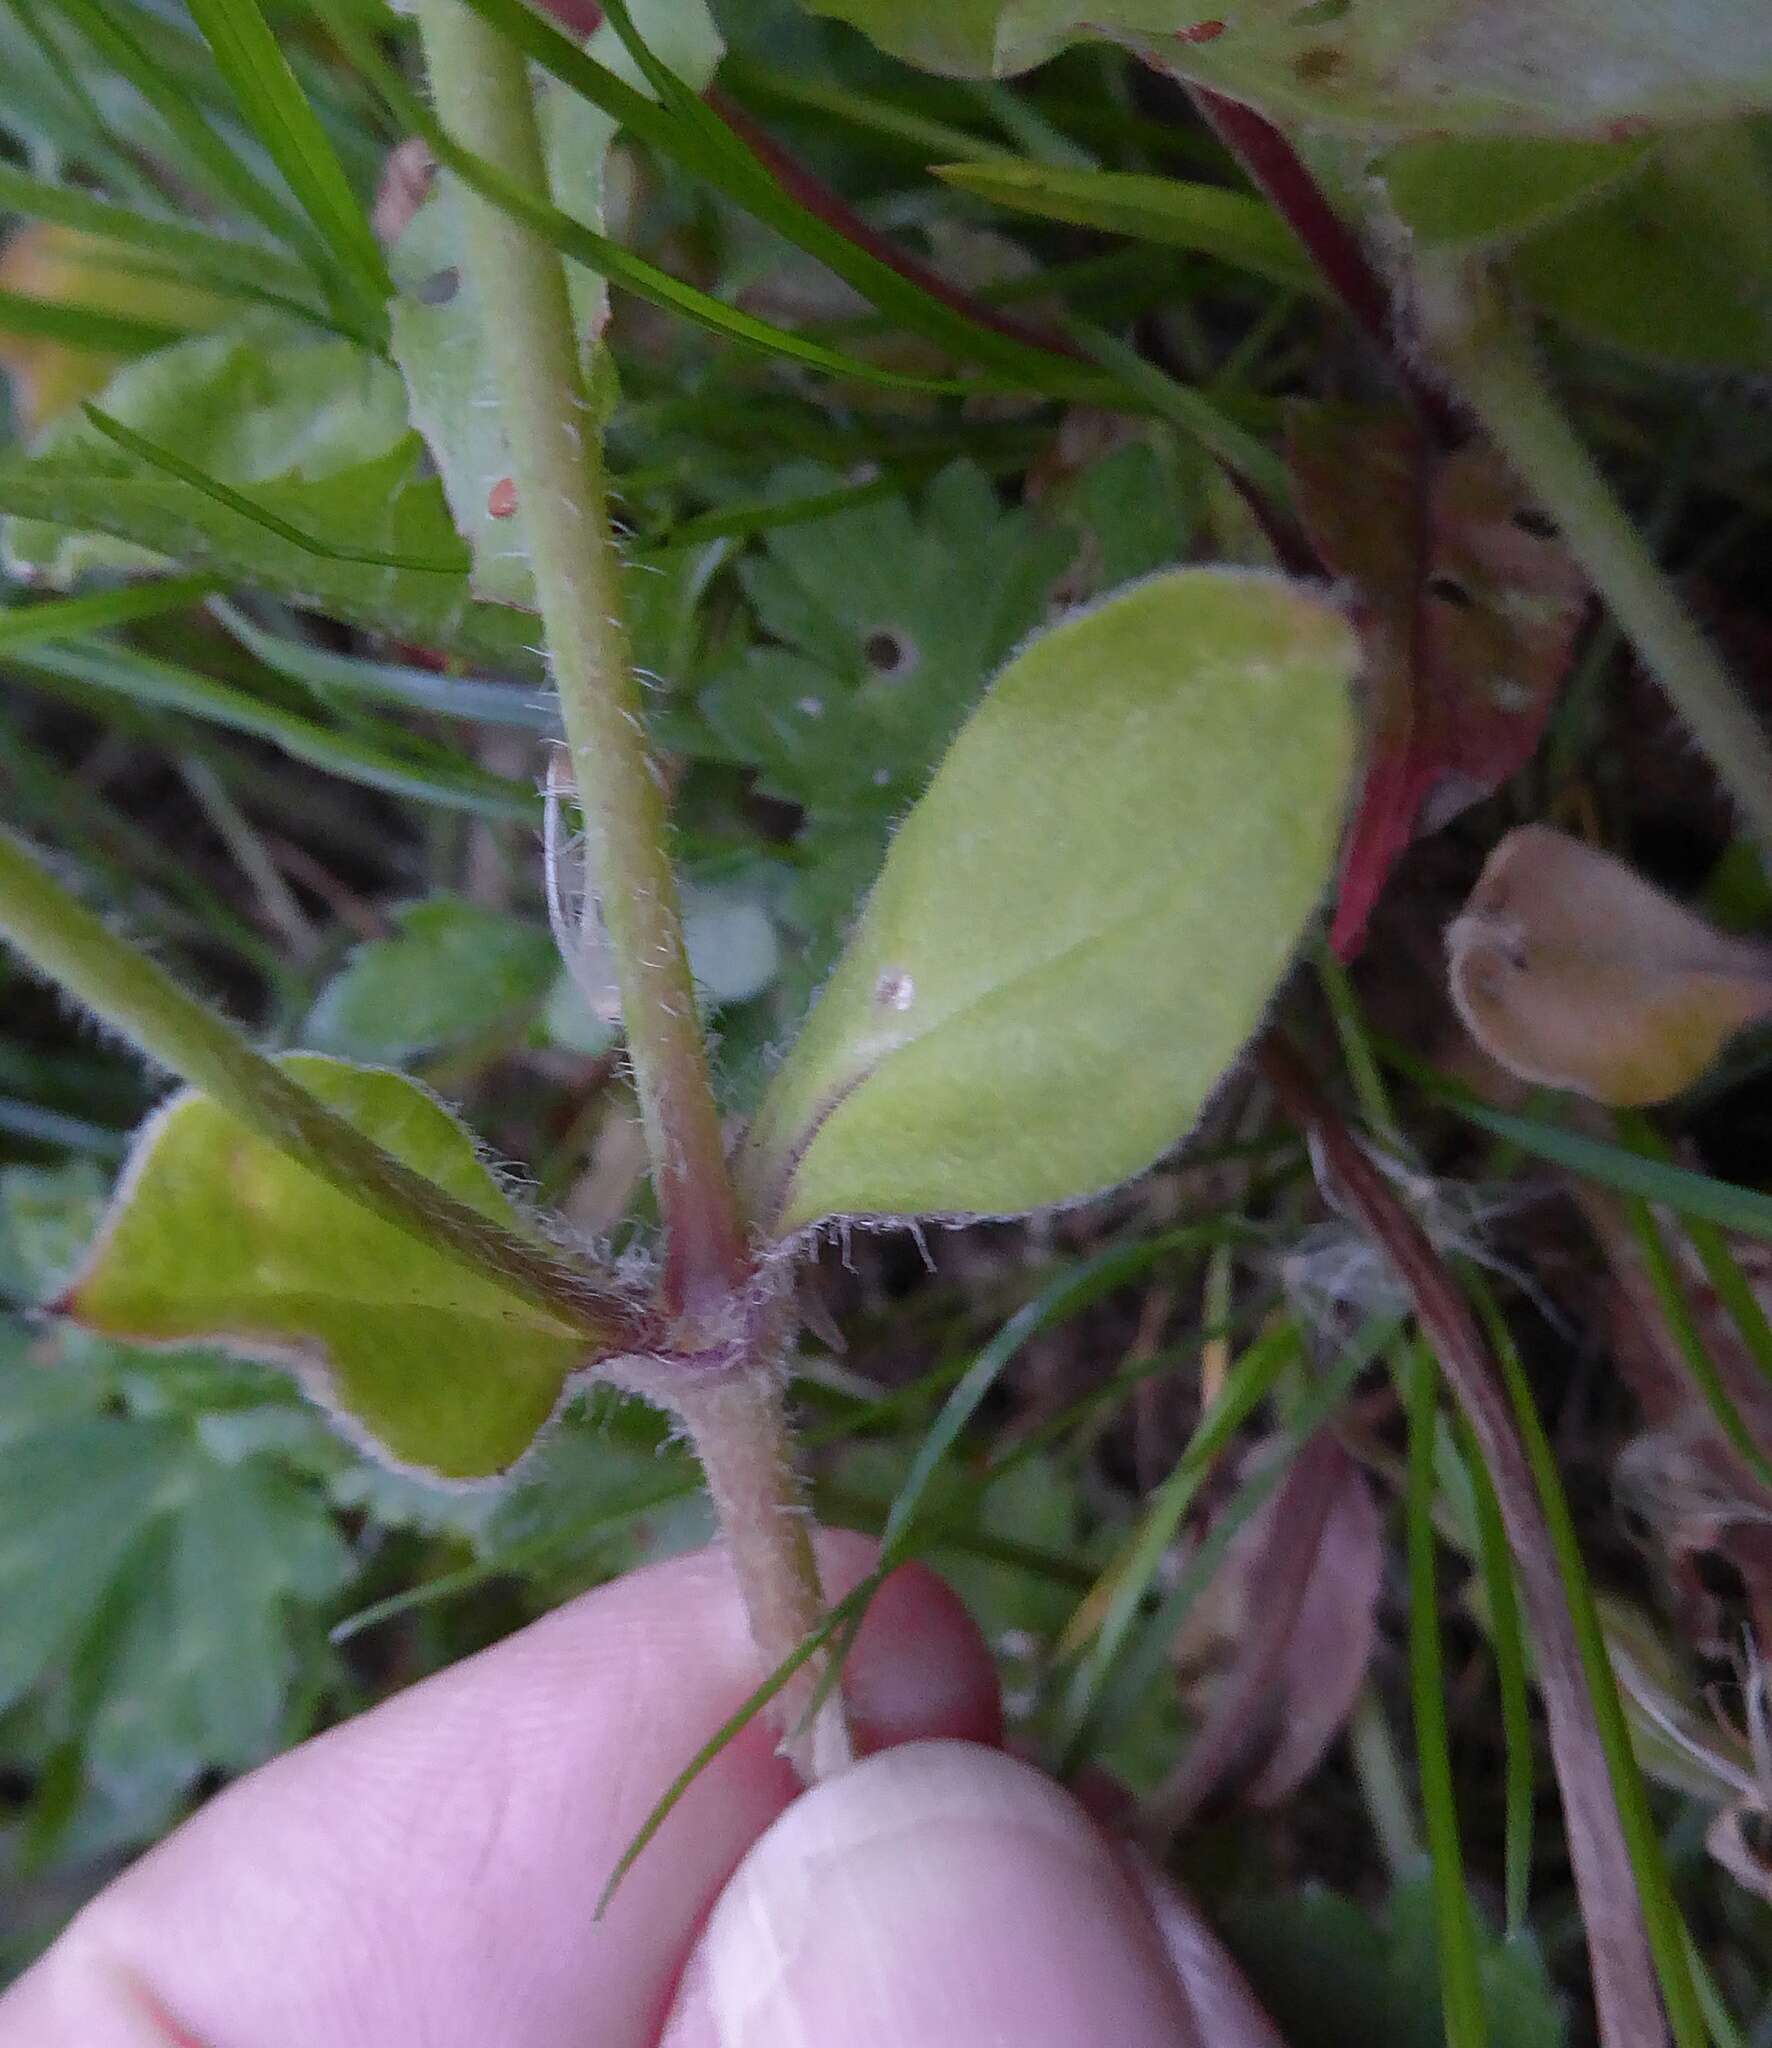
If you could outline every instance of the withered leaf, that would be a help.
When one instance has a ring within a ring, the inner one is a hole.
[[[1562,543],[1489,446],[1478,442],[1439,456],[1406,418],[1302,405],[1289,415],[1287,450],[1301,517],[1325,565],[1354,584],[1370,694],[1365,781],[1344,847],[1332,943],[1344,959],[1357,952],[1389,871],[1414,837],[1434,830],[1514,774],[1533,753],[1568,664],[1587,593],[1581,574]]]
[[[1493,851],[1464,909],[1448,930],[1450,989],[1459,1014],[1485,1051],[1520,1078],[1570,1089],[1614,1107],[1667,1100],[1695,1083],[1738,1029],[1772,1015],[1772,948],[1719,932],[1614,857],[1548,827],[1533,824],[1508,834]]]

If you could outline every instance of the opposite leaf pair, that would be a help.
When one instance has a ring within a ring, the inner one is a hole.
[[[1015,1213],[1087,1196],[1134,1175],[1183,1134],[1255,1028],[1331,872],[1354,763],[1356,639],[1328,599],[1274,577],[1189,568],[1140,582],[1034,640],[996,680],[900,829],[844,957],[767,1092],[745,1150],[744,1180],[760,1245],[781,1245],[832,1218]],[[493,1475],[522,1456],[575,1377],[604,1359],[569,1322],[359,1208],[199,1095],[180,1095],[148,1125],[97,1245],[60,1304],[85,1324],[117,1336],[164,1343],[202,1338],[299,1364],[352,1429],[397,1461],[459,1480]],[[453,1118],[407,1077],[296,1055],[289,1071],[391,1152],[482,1213],[534,1235]]]

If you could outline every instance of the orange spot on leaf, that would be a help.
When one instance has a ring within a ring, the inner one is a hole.
[[[514,479],[507,477],[499,479],[493,486],[487,499],[487,511],[489,516],[495,519],[508,519],[516,513],[518,501]]]

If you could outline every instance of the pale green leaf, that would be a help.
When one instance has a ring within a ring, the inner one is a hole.
[[[243,1771],[276,1749],[298,1666],[291,1616],[332,1598],[350,1575],[350,1557],[321,1496],[289,1479],[261,1457],[230,1465],[205,1454],[199,1439],[184,1431],[180,1456],[160,1490],[159,1508],[118,1577],[76,1668],[90,1767],[107,1774],[168,1773],[185,1780],[204,1767]]]
[[[1012,1214],[1090,1194],[1135,1174],[1184,1133],[1257,1024],[1330,873],[1353,767],[1355,637],[1333,604],[1275,577],[1195,568],[1153,577],[1038,637],[998,678],[899,832],[847,952],[766,1097],[753,1131],[747,1173],[758,1215],[782,1235],[835,1215]]]
[[[0,1636],[0,1712],[12,1704],[70,1644],[86,1624],[152,1512],[176,1458],[181,1432],[171,1426],[146,1426],[97,1417],[34,1431],[0,1444],[0,1597],[4,1597],[8,1621]]]
[[[50,1292],[68,1272],[92,1235],[104,1199],[104,1177],[93,1160],[74,1158],[52,1166],[11,1165],[0,1169],[0,1293],[32,1306]]]
[[[1190,0],[867,0],[808,0],[813,10],[849,21],[896,55],[935,71],[1001,75],[1025,69],[1071,41],[1094,37],[1124,41],[1162,66],[1282,117],[1377,131],[1602,133],[1619,120],[1693,124],[1772,104],[1772,10],[1734,0],[1671,0],[1623,5],[1611,0],[1390,0],[1378,7],[1361,0],[1250,0],[1218,17]]]
[[[205,1341],[292,1366],[350,1433],[398,1463],[461,1479],[491,1476],[519,1459],[556,1407],[570,1374],[588,1363],[584,1337],[544,1309],[359,1207],[251,1133],[208,1099],[184,1090],[144,1126],[109,1218],[59,1306],[83,1325],[111,1337],[151,1344]],[[283,1061],[297,1079],[392,1154],[480,1213],[522,1233],[527,1227],[451,1112],[405,1076],[298,1053]]]
[[[31,456],[0,464],[0,506],[9,561],[44,580],[64,584],[91,570],[162,568],[167,557],[253,583],[306,607],[426,645],[453,646],[511,660],[534,636],[531,622],[507,609],[471,601],[463,551],[436,478],[426,474],[423,445],[406,424],[404,389],[392,367],[343,340],[267,330],[203,336],[144,357],[116,374],[102,396],[105,413],[266,514],[263,519],[134,456],[79,414],[51,428]],[[345,557],[346,551],[379,551],[456,568],[399,568]]]
[[[544,929],[458,897],[436,896],[396,910],[397,936],[363,943],[322,993],[309,1019],[305,1036],[316,1048],[361,1060],[400,1061],[441,1047],[464,1044],[515,1028],[545,998],[558,962],[553,942]]]

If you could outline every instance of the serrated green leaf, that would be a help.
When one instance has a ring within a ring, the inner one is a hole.
[[[305,1036],[316,1048],[361,1061],[401,1061],[440,1047],[468,1043],[515,1026],[544,999],[559,963],[552,939],[540,928],[461,898],[436,896],[396,909],[397,936],[362,943],[322,993],[309,1018]]]
[[[342,340],[239,333],[207,335],[148,356],[120,371],[102,394],[105,413],[314,540],[305,546],[210,494],[133,457],[83,417],[72,416],[53,427],[30,458],[0,464],[0,511],[7,512],[5,540],[10,561],[50,581],[64,583],[92,570],[160,568],[167,557],[246,580],[314,610],[423,644],[455,646],[511,661],[534,635],[529,620],[504,608],[473,603],[467,586],[466,557],[418,437],[406,426],[404,390],[391,367]],[[321,551],[328,546],[462,565],[458,572],[399,569]]]
[[[1679,4],[1619,7],[1610,0],[1473,0],[1449,10],[1444,0],[1390,0],[1378,7],[1339,0],[1250,0],[1219,18],[1184,0],[902,0],[807,0],[813,10],[849,21],[894,54],[931,70],[1000,75],[1022,70],[1085,36],[1124,41],[1163,66],[1282,117],[1377,131],[1601,133],[1618,121],[1694,124],[1772,103],[1772,14],[1734,0],[1679,0]]]
[[[1385,153],[1373,166],[1397,215],[1425,247],[1488,246],[1509,243],[1580,210],[1640,169],[1655,145],[1646,138],[1615,141],[1528,137],[1443,137],[1405,143]]]
[[[1377,1917],[1345,1896],[1314,1886],[1235,1904],[1227,1915],[1226,1935],[1253,1988],[1292,2048],[1342,2048],[1350,2041],[1382,2040],[1395,2048],[1443,2048],[1433,1893],[1427,1877],[1409,1877],[1396,1884],[1386,1913]],[[1480,1967],[1490,2039],[1506,2048],[1563,2048],[1567,2026],[1535,1944],[1524,1938],[1501,1942],[1482,1929]]]
[[[36,1430],[0,1443],[0,1584],[8,1618],[0,1637],[0,1711],[14,1703],[71,1644],[92,1615],[151,1513],[176,1460],[181,1432],[171,1426],[141,1426],[110,1418],[94,1418]]]
[[[104,1202],[105,1177],[91,1160],[77,1159],[46,1167],[17,1165],[0,1168],[0,1292],[34,1306],[66,1275],[91,1238]]]
[[[1264,199],[1228,188],[1140,174],[1069,168],[1030,161],[932,165],[933,174],[959,189],[1003,207],[1145,241],[1203,253],[1294,290],[1321,296],[1325,288],[1319,274],[1294,234]]]
[[[292,1366],[349,1432],[398,1462],[459,1480],[491,1476],[519,1459],[553,1411],[572,1372],[591,1363],[583,1337],[555,1316],[360,1208],[265,1143],[202,1095],[184,1090],[145,1125],[105,1227],[59,1306],[86,1328],[129,1342],[159,1344],[204,1341]],[[526,1227],[462,1126],[435,1098],[405,1076],[298,1053],[282,1062],[302,1083],[393,1155],[475,1210],[521,1233]]]
[[[234,1466],[211,1457],[187,1430],[159,1493],[158,1512],[140,1534],[74,1667],[89,1768],[104,1775],[152,1772],[186,1780],[204,1767],[238,1771],[258,1763],[276,1747],[297,1671],[292,1616],[331,1599],[350,1577],[350,1556],[322,1499],[257,1457]]]
[[[0,1604],[9,1618],[0,1652],[0,1700],[10,1707],[31,1695],[9,1725],[35,1724],[49,1741],[78,1745],[57,1834],[70,1828],[84,1852],[128,1845],[169,1824],[178,1801],[203,1770],[248,1768],[285,1740],[298,1671],[319,1646],[313,1610],[337,1596],[353,1566],[325,1497],[260,1455],[239,1427],[265,1415],[266,1385],[226,1386],[242,1369],[192,1353],[147,1357],[68,1331],[57,1358],[9,1362],[0,1336]]]
[[[1073,536],[1039,529],[1025,511],[1005,511],[981,470],[957,462],[933,481],[917,514],[902,498],[856,506],[808,527],[776,529],[739,573],[761,627],[779,644],[754,647],[701,691],[696,750],[755,769],[760,788],[804,810],[803,866],[786,908],[806,939],[801,985],[822,979],[860,896],[876,872],[893,823],[915,798],[992,671],[1043,618],[1052,587],[1076,547]],[[791,469],[776,479],[783,492],[799,493],[825,476]]]
[[[899,832],[847,952],[766,1097],[753,1130],[746,1175],[758,1216],[783,1235],[830,1217],[1015,1213],[1099,1191],[1139,1171],[1185,1131],[1258,1022],[1330,872],[1353,764],[1354,721],[1348,686],[1359,661],[1351,629],[1333,604],[1275,577],[1194,568],[1151,578],[1040,636],[999,677]]]

